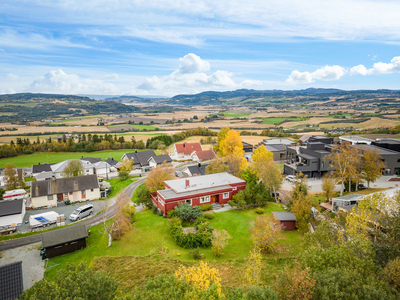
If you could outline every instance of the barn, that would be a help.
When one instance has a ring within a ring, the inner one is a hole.
[[[296,230],[296,219],[295,215],[291,212],[282,211],[276,212],[277,211],[272,211],[272,213],[277,220],[279,221],[282,226],[282,230],[288,231],[295,230]]]
[[[42,240],[42,248],[44,249],[46,258],[51,258],[73,252],[81,249],[86,247],[86,239],[88,235],[86,227],[84,224],[79,224],[70,226],[56,230],[51,231],[47,232],[41,234]]]

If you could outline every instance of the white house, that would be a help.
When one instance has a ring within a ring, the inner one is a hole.
[[[185,159],[192,159],[191,154],[196,151],[203,151],[201,144],[198,142],[194,143],[190,143],[185,142],[181,143],[178,143],[174,144],[172,152],[170,155],[171,158],[176,160]]]
[[[173,162],[172,161],[171,157],[167,154],[163,155],[160,155],[152,157],[149,158],[148,163],[151,168],[158,166],[156,165],[160,165],[164,162],[169,163]]]
[[[63,176],[63,172],[65,168],[71,160],[71,159],[61,162],[56,164],[50,165],[50,167],[56,178],[62,178]],[[83,166],[85,175],[91,175],[95,174],[95,167],[91,162],[87,161],[81,161],[82,165]]]
[[[217,157],[215,153],[211,148],[210,150],[196,151],[195,151],[190,155],[193,160],[193,161],[200,162],[208,160],[214,159]]]
[[[88,175],[86,176],[81,176],[65,178],[58,178],[54,177],[43,181],[32,182],[31,189],[31,205],[35,208],[40,207],[57,206],[57,203],[65,201],[77,202],[93,200],[100,198],[100,189],[97,175]]]
[[[25,199],[19,199],[17,200],[8,200],[0,201],[0,226],[17,226],[23,224],[23,220],[25,213]]]
[[[108,163],[103,161],[100,161],[93,164],[95,168],[97,176],[98,175],[105,175],[111,172],[111,171],[115,171],[115,168],[114,168],[109,164]]]

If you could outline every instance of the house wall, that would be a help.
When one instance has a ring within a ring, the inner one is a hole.
[[[49,247],[45,248],[46,254],[46,258],[51,258],[69,253],[79,250],[86,247],[86,240],[85,238],[77,240],[57,246]]]
[[[57,206],[57,194],[54,194],[53,196],[53,200],[48,200],[47,194],[46,196],[36,197],[31,197],[31,202],[33,207],[35,208],[42,207],[46,207],[50,205],[53,206]]]
[[[23,204],[23,208],[21,214],[17,214],[6,216],[0,217],[0,226],[10,226],[11,224],[15,224],[18,226],[23,224],[23,220],[25,213],[25,204]]]
[[[282,226],[282,230],[289,231],[296,230],[296,221],[280,221],[280,223]]]
[[[86,192],[86,197],[84,198],[82,198],[82,190],[74,191],[72,195],[67,195],[70,197],[68,198],[71,202],[86,201],[100,199],[100,189],[98,188],[94,188],[92,192],[91,189],[87,189]]]

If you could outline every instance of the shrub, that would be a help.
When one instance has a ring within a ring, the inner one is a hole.
[[[200,222],[196,225],[195,223],[196,233],[192,233],[184,234],[182,226],[182,220],[178,218],[172,218],[170,223],[171,227],[171,234],[176,244],[181,247],[186,249],[202,247],[209,247],[211,244],[211,239],[213,228],[209,226],[208,222]]]
[[[157,213],[159,216],[163,216],[164,215],[163,210],[162,212],[159,208],[157,212]]]
[[[250,221],[251,227],[251,237],[254,243],[256,249],[260,250],[263,253],[270,253],[274,251],[277,243],[281,236],[281,227],[280,223],[276,219],[271,216],[265,215],[261,215],[254,221]]]
[[[200,207],[203,212],[206,211],[212,210],[213,208],[211,204],[202,204],[204,205],[200,205]]]
[[[175,209],[176,213],[178,217],[185,221],[193,222],[195,220],[199,217],[203,215],[203,213],[200,207],[198,206],[192,206],[188,203],[179,203],[179,204]]]
[[[176,217],[177,214],[175,210],[169,210],[167,213],[167,217],[169,218]]]
[[[118,173],[119,181],[124,181],[128,179],[129,175],[130,174],[126,171],[121,171]]]
[[[264,214],[264,210],[261,208],[256,208],[255,212],[258,214]]]
[[[226,293],[226,298],[232,300],[257,300],[261,299],[268,300],[278,300],[278,294],[273,290],[269,287],[265,286],[248,286],[244,288],[235,288],[228,290],[227,295]]]
[[[218,257],[222,255],[222,252],[224,248],[228,245],[228,239],[232,238],[226,230],[215,230],[213,231],[212,242],[212,248],[214,255]]]
[[[192,259],[200,260],[205,258],[205,255],[200,253],[199,252],[199,248],[196,248],[192,250],[188,253],[194,258]]]
[[[152,212],[155,214],[158,214],[158,210],[159,210],[157,206],[153,206],[152,208]]]
[[[205,213],[203,216],[203,218],[210,220],[213,220],[215,216],[215,214],[213,213]]]

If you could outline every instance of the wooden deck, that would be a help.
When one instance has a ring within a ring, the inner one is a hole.
[[[332,204],[331,204],[327,202],[322,202],[324,203],[320,203],[319,206],[323,207],[325,209],[329,212],[330,212],[332,208]]]

